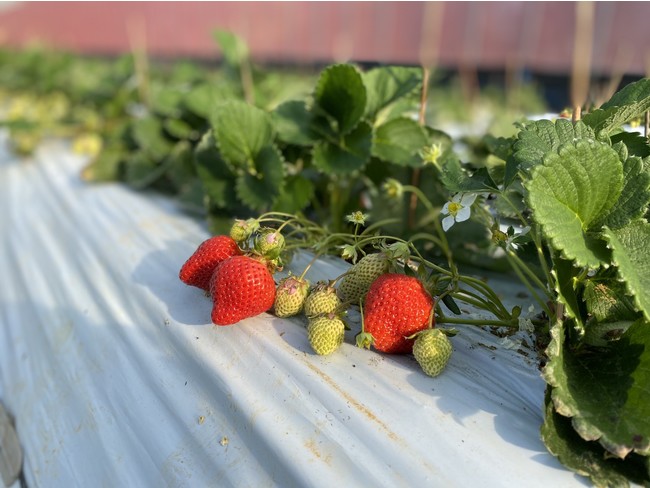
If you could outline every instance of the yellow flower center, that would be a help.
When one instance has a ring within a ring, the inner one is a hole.
[[[463,207],[460,203],[456,202],[450,202],[448,206],[448,210],[450,215],[454,217],[456,217],[458,213]]]

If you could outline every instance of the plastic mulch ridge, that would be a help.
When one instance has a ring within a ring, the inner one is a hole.
[[[540,439],[544,387],[532,338],[524,331],[504,340],[487,330],[461,325],[452,341],[454,352],[445,373],[436,378],[425,377],[412,356],[388,356],[354,346],[355,319],[341,350],[323,358],[310,352],[304,318],[280,319],[266,313],[229,327],[215,327],[210,320],[211,303],[201,290],[184,285],[177,277],[182,264],[209,235],[203,223],[185,215],[169,199],[146,193],[137,193],[120,184],[88,185],[78,177],[86,159],[72,154],[67,143],[57,140],[44,143],[32,158],[21,160],[9,153],[3,136],[0,152],[0,270],[0,401],[12,416],[23,451],[23,473],[28,486],[101,486],[330,487],[340,483],[359,487],[468,486],[587,486],[549,454]],[[339,275],[348,265],[338,258],[319,260],[306,276],[311,282]],[[520,289],[510,281],[491,279],[490,283],[512,307]],[[311,256],[298,255],[288,268],[300,273]]]

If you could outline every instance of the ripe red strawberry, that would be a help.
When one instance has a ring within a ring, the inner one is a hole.
[[[210,279],[217,265],[226,259],[233,256],[242,254],[237,244],[231,237],[222,235],[212,237],[201,243],[197,249],[182,267],[179,274],[179,278],[188,285],[197,287],[209,291]]]
[[[365,332],[371,334],[374,340],[373,345],[377,350],[387,353],[408,353],[412,351],[414,339],[405,338],[428,327],[428,323],[433,307],[433,299],[418,278],[401,274],[389,273],[380,276],[372,284],[368,292],[364,309],[364,322]]]
[[[273,306],[275,299],[276,287],[272,276],[265,264],[248,256],[234,256],[227,259],[218,265],[210,281],[210,291],[213,300],[212,321],[217,325],[230,325],[238,322],[246,318],[256,316],[267,311]]]

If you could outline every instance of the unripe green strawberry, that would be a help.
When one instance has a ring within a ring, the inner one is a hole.
[[[288,276],[280,281],[276,290],[276,296],[274,306],[275,315],[278,317],[288,317],[293,316],[301,312],[309,290],[309,281],[293,276]]]
[[[270,228],[263,228],[259,230],[254,242],[255,251],[269,260],[273,260],[279,257],[285,246],[285,240],[282,234],[278,230]]]
[[[309,318],[335,312],[341,304],[341,302],[336,293],[336,289],[331,286],[326,282],[321,281],[311,290],[304,303],[304,313]]]
[[[259,224],[257,220],[253,219],[243,220],[237,219],[233,224],[230,231],[230,237],[238,243],[242,243],[248,240],[253,233],[259,228]]]
[[[327,314],[318,316],[314,318],[310,319],[307,329],[309,343],[316,354],[321,355],[327,355],[333,353],[340,347],[344,340],[345,323],[334,314]]]
[[[372,283],[381,275],[388,271],[389,261],[385,253],[376,253],[364,256],[360,261],[350,268],[338,287],[337,294],[342,301],[352,303],[358,303],[360,299],[365,297]]]
[[[438,329],[427,329],[417,334],[413,347],[413,353],[418,363],[427,375],[434,377],[440,374],[446,366],[452,353],[452,346],[450,341],[445,333]]]

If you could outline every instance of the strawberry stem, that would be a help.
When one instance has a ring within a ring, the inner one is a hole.
[[[365,332],[365,326],[363,308],[363,303],[361,299],[359,302],[361,321],[361,331],[356,337],[356,347],[370,349],[374,341],[372,334]]]
[[[321,255],[319,254],[315,254],[314,256],[307,265],[297,280],[301,281],[305,278],[304,277],[308,271],[316,261]]]

